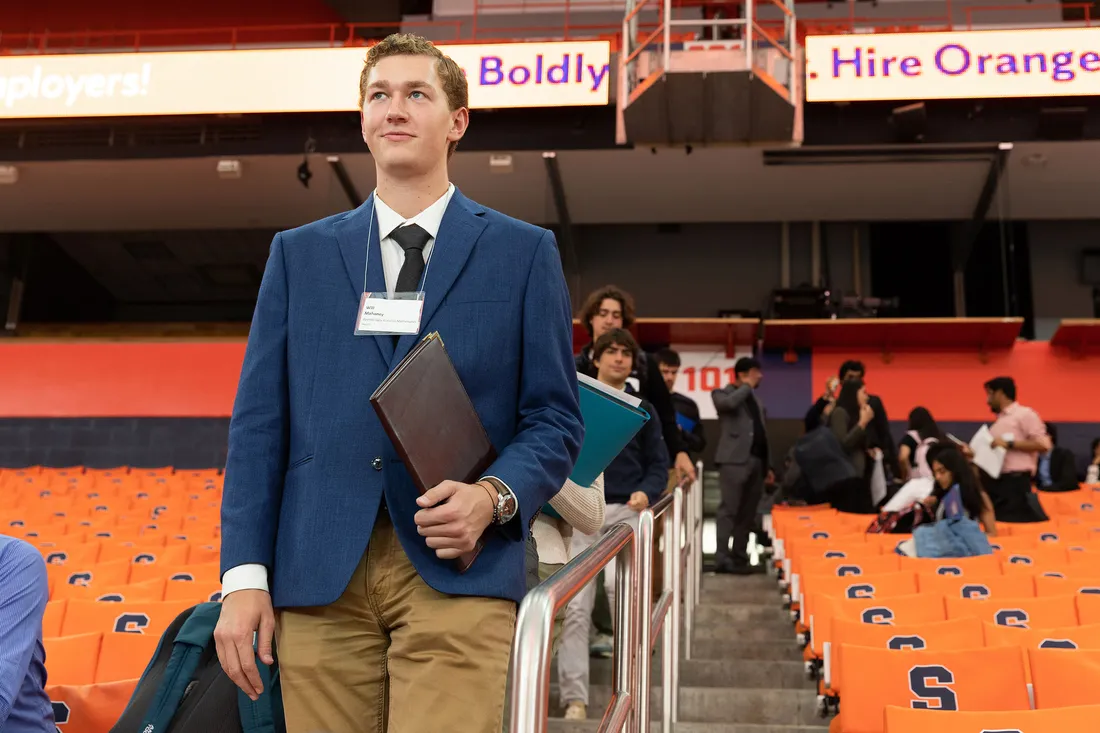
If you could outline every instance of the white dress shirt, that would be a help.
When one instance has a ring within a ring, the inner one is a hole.
[[[450,184],[444,195],[412,218],[406,219],[396,212],[375,194],[375,225],[378,230],[385,281],[388,294],[393,295],[405,255],[403,248],[390,236],[400,225],[417,224],[432,236],[422,252],[427,264],[444,215],[455,190],[454,184]],[[269,590],[267,568],[260,564],[243,564],[227,570],[222,579],[222,598],[237,590],[250,589]],[[425,282],[430,268],[426,265]]]

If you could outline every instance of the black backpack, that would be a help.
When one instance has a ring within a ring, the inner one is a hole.
[[[285,733],[277,663],[269,666],[255,660],[265,689],[254,703],[224,674],[216,655],[213,632],[220,615],[221,604],[211,602],[197,605],[181,613],[165,631],[126,708],[110,733]]]
[[[845,453],[839,440],[833,432],[826,427],[818,427],[802,436],[794,445],[794,458],[810,498],[826,494],[830,488],[841,481],[855,478],[857,474],[855,468]]]

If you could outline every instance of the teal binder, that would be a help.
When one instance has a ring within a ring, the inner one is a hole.
[[[581,486],[590,486],[639,431],[650,418],[648,412],[640,407],[640,399],[624,391],[614,389],[578,372],[579,402],[585,429],[585,434],[580,453],[569,479]],[[561,517],[548,503],[543,508],[543,512],[556,518]]]

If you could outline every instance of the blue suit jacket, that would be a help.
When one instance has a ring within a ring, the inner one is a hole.
[[[386,291],[377,224],[370,225],[374,196],[358,208],[275,236],[259,292],[230,426],[222,510],[221,570],[252,562],[267,566],[276,607],[326,605],[339,598],[367,547],[383,495],[403,548],[428,585],[447,594],[521,599],[525,592],[524,541],[535,512],[559,490],[572,470],[583,436],[572,347],[572,312],[554,235],[481,206],[455,191],[443,218],[427,273],[421,335],[402,335],[395,348],[391,336],[353,336],[368,251],[368,290]],[[518,497],[519,515],[505,527],[491,529],[484,549],[466,574],[437,558],[414,527],[416,489],[369,403],[369,396],[423,335],[438,330],[499,456],[487,472],[509,485]]]

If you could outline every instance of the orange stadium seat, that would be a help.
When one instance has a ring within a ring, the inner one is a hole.
[[[1007,647],[986,648],[951,651],[900,651],[845,645],[840,650],[838,662],[845,682],[845,692],[838,715],[830,729],[833,733],[880,733],[884,731],[886,706],[897,706],[923,710],[950,711],[1024,711],[1030,708],[1023,655],[1019,649]]]
[[[1018,551],[1009,553],[1005,552],[1000,553],[1002,572],[1007,575],[1017,573],[1033,575],[1048,571],[1064,570],[1069,563],[1068,551],[1060,542],[1042,545],[1038,544],[1030,550]]]
[[[1081,593],[1076,596],[1076,601],[1079,623],[1082,625],[1087,625],[1100,624],[1100,595],[1089,593]]]
[[[136,582],[143,580],[157,578],[175,582],[218,582],[220,578],[220,569],[217,564],[187,565],[169,565],[157,563],[134,565],[131,572],[131,581]]]
[[[832,619],[856,621],[868,624],[897,625],[910,625],[942,621],[946,620],[943,597],[916,594],[894,596],[875,599],[840,599],[824,597],[810,618],[811,640],[811,650],[814,658],[822,658],[824,644],[831,641]]]
[[[1005,599],[1001,598],[979,599],[945,598],[948,618],[958,618],[973,617],[988,623],[1034,629],[1063,627],[1079,625],[1075,597],[1071,595],[1036,598],[1025,598]]]
[[[1064,595],[1075,593],[1100,594],[1100,577],[1095,576],[1091,577],[1081,576],[1071,571],[1060,577],[1041,575],[1035,576],[1034,581],[1037,596]]]
[[[921,651],[946,651],[979,647],[982,636],[981,623],[975,619],[962,619],[899,626],[873,624],[835,619],[831,622],[832,641],[825,651],[825,688],[840,695],[840,671],[836,650],[845,645],[852,645],[882,649]]]
[[[113,727],[124,711],[137,685],[137,679],[117,682],[76,686],[60,685],[47,685],[46,691],[53,705],[57,729],[65,733],[104,733]]]
[[[98,542],[71,543],[39,542],[37,545],[47,564],[57,565],[80,564],[95,564],[98,560],[100,547]]]
[[[957,576],[953,575],[922,574],[917,577],[920,592],[934,594],[954,598],[1010,598],[1031,597],[1035,595],[1034,581],[1030,576],[1018,575]]]
[[[1100,650],[1030,649],[1028,653],[1031,675],[1034,687],[1035,705],[1037,709],[1057,708],[1095,704],[1100,697]],[[1095,730],[1096,721],[1090,729]]]
[[[87,685],[95,682],[96,667],[100,654],[102,637],[102,633],[88,633],[79,635],[56,637],[45,637],[43,641],[48,678],[50,684],[71,685]]]
[[[206,602],[216,602],[221,600],[221,584],[216,582],[175,582],[165,582],[165,590],[163,598],[166,601],[189,601],[195,604]]]
[[[1001,565],[996,555],[992,554],[972,557],[935,559],[929,558],[915,558],[903,557],[899,569],[917,572],[921,575],[931,574],[964,576],[973,575],[987,576],[1001,574]]]
[[[128,584],[130,580],[131,563],[124,559],[105,562],[100,562],[89,565],[79,565],[47,566],[47,571],[50,576],[55,593],[58,585],[87,585],[107,590],[120,586]]]
[[[188,564],[194,565],[213,564],[218,564],[220,560],[220,544],[197,544],[191,543],[188,558]]]
[[[1096,650],[1100,649],[1100,624],[1081,626],[1071,626],[1059,628],[1039,628],[1029,629],[987,623],[983,623],[985,646],[1018,646],[1027,649],[1079,649]]]
[[[98,683],[113,682],[123,680],[132,680],[140,678],[155,652],[160,640],[159,636],[147,634],[104,634],[100,655],[95,670],[94,682]]]
[[[154,579],[149,581],[118,585],[104,586],[100,584],[85,586],[79,586],[62,584],[55,589],[53,600],[87,600],[105,602],[147,602],[164,600],[165,581],[161,579]]]
[[[43,637],[49,637],[60,636],[66,609],[67,602],[63,600],[51,600],[46,605],[43,620]]]
[[[994,537],[989,537],[988,540],[995,553],[1026,551],[1034,548],[1036,543],[1035,537],[1020,536],[998,536]]]
[[[114,603],[80,600],[69,600],[62,626],[62,636],[92,632],[145,634],[159,637],[177,615],[194,604],[188,601],[171,601]]]
[[[921,710],[893,706],[887,707],[885,717],[886,733],[986,733],[1070,733],[1092,730],[1100,716],[1100,705],[1039,710],[1000,712],[957,712],[951,715],[941,715],[939,711]]]

